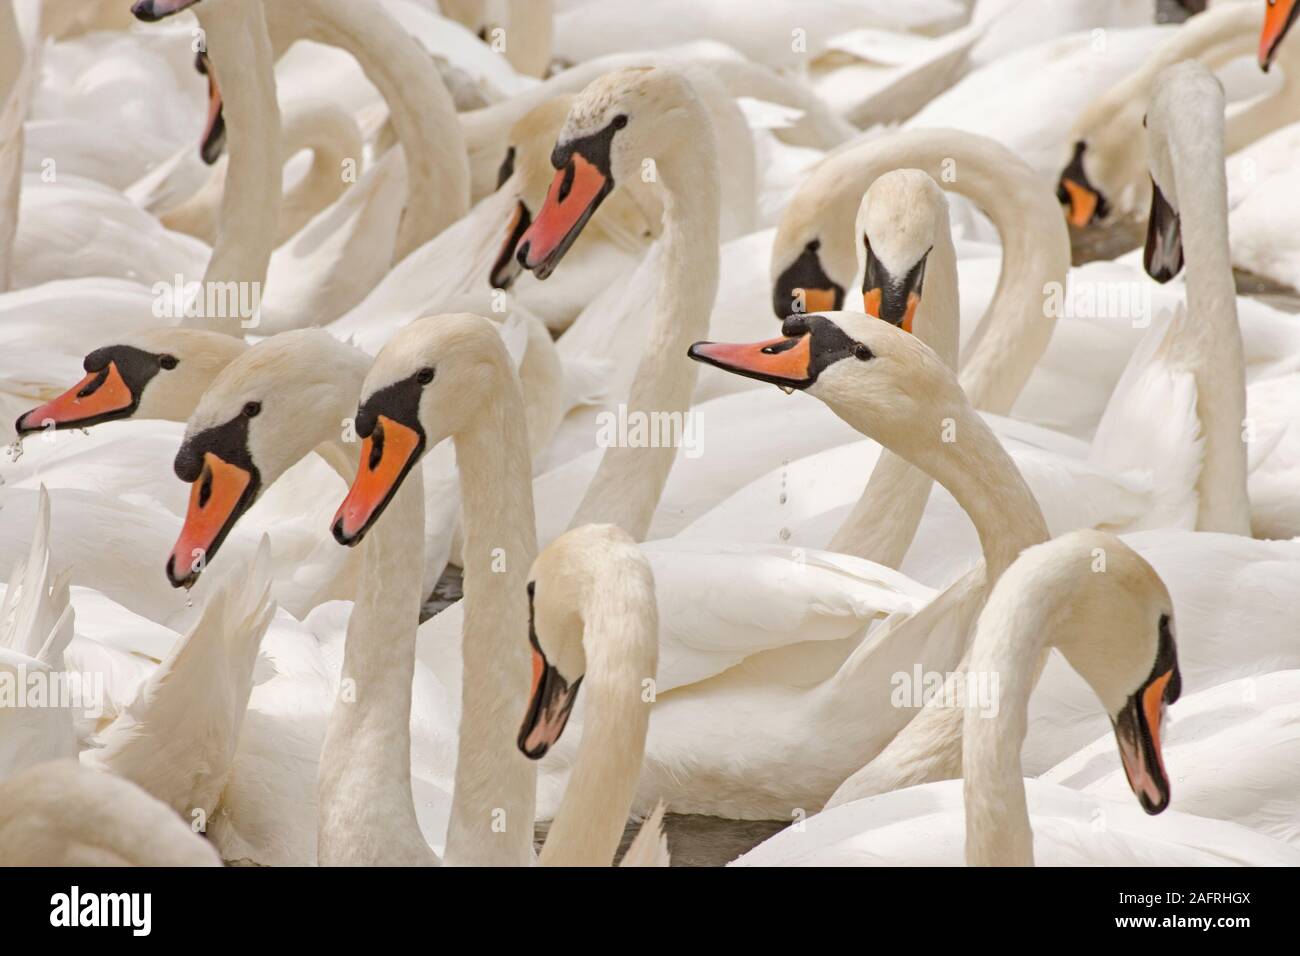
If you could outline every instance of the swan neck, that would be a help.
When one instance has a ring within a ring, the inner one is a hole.
[[[624,831],[639,780],[651,707],[645,697],[646,681],[656,678],[658,622],[652,593],[643,604],[627,600],[627,586],[618,578],[627,572],[618,567],[592,573],[586,604],[582,611],[587,668],[581,692],[586,698],[581,741],[562,804],[551,827],[539,861],[544,866],[610,866]]]
[[[514,372],[503,370],[506,386],[499,388],[467,428],[454,436],[462,490],[464,533],[464,596],[462,708],[453,800],[446,850],[448,864],[527,865],[531,858],[535,812],[536,765],[520,753],[515,736],[527,705],[531,676],[531,657],[528,640],[527,575],[537,552],[529,454],[522,397]]]
[[[963,716],[962,758],[966,829],[966,863],[971,866],[1033,866],[1033,837],[1027,807],[1020,755],[1028,726],[1028,702],[1038,675],[1038,664],[1047,636],[1056,630],[1050,620],[1051,608],[1019,594],[1010,601],[998,601],[999,591],[981,616],[972,644],[966,674],[978,677],[997,675],[995,711],[967,706]]]
[[[1222,147],[1224,122],[1220,112],[1204,110],[1195,132],[1176,119],[1170,124],[1173,133],[1169,147],[1180,211],[1185,262],[1187,317],[1178,327],[1176,352],[1195,377],[1197,388],[1197,411],[1205,439],[1204,462],[1196,484],[1199,496],[1197,530],[1250,535],[1246,445],[1242,435],[1246,422],[1246,393],[1244,348],[1238,319],[1235,280],[1232,272],[1228,230],[1227,186]],[[1211,123],[1208,134],[1199,124]]]
[[[218,287],[250,290],[248,300],[260,302],[277,231],[281,194],[281,167],[280,121],[271,47],[261,3],[250,0],[225,0],[209,8],[199,3],[194,9],[204,30],[209,50],[222,84],[228,160],[226,183],[221,200],[216,237],[202,286],[205,291]],[[183,324],[242,337],[242,322],[252,316],[211,316],[185,317]],[[246,301],[241,291],[235,301]]]
[[[453,101],[431,56],[381,5],[370,0],[313,0],[308,12],[283,29],[295,29],[302,37],[350,51],[387,103],[392,123],[407,160],[408,198],[399,229],[393,260],[398,262],[466,214],[469,207],[470,173],[465,141]]]
[[[691,146],[656,158],[660,192],[664,200],[663,267],[656,295],[655,317],[626,402],[629,421],[643,417],[656,435],[664,432],[654,424],[666,420],[681,426],[674,433],[683,436],[700,367],[685,357],[691,343],[706,338],[719,280],[720,170],[712,127],[700,106],[689,107],[697,117],[697,131],[686,139]],[[644,540],[677,453],[676,442],[663,442],[666,447],[608,448],[569,527],[606,522],[618,525],[636,540]]]

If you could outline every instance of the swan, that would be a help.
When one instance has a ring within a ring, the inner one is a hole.
[[[1258,57],[1259,65],[1265,72],[1269,70],[1282,42],[1300,13],[1300,7],[1295,0],[1268,0],[1264,21],[1260,35]]]
[[[1168,433],[1175,422],[1186,431],[1177,436],[1178,445],[1201,446],[1199,472],[1195,479],[1196,529],[1249,535],[1251,522],[1247,483],[1247,458],[1243,430],[1248,422],[1243,343],[1236,310],[1237,299],[1228,246],[1226,178],[1223,157],[1223,88],[1205,67],[1193,59],[1168,68],[1155,76],[1147,121],[1153,196],[1144,261],[1148,274],[1165,283],[1182,269],[1187,248],[1187,306],[1168,326],[1150,361],[1131,363],[1119,388],[1128,400],[1111,400],[1094,440],[1092,459],[1106,461],[1132,456],[1134,442],[1152,442],[1150,428],[1142,429],[1133,411],[1134,403],[1164,410],[1164,468],[1180,460]],[[1148,335],[1161,338],[1159,324]],[[1140,457],[1156,445],[1137,450]]]
[[[1227,3],[1192,18],[1137,69],[1094,100],[1078,116],[1068,138],[1072,152],[1068,161],[1060,164],[1059,195],[1073,226],[1084,227],[1107,218],[1113,210],[1125,215],[1136,211],[1145,198],[1145,160],[1140,130],[1146,104],[1152,94],[1154,81],[1166,68],[1190,58],[1215,68],[1253,51],[1259,29],[1258,10],[1246,3]],[[1225,137],[1225,151],[1231,155],[1275,128],[1300,119],[1300,98],[1295,94],[1296,70],[1300,70],[1300,58],[1288,62],[1282,88],[1254,100],[1228,118]]]
[[[0,782],[0,863],[7,866],[148,866],[157,867],[221,865],[215,849],[167,806],[127,780],[79,767],[74,760],[46,762]]]
[[[967,347],[970,353],[962,363],[961,383],[977,408],[1007,415],[1050,340],[1056,322],[1043,309],[1043,292],[1052,282],[1064,285],[1070,262],[1069,235],[1061,224],[1058,207],[1038,175],[1004,146],[983,136],[958,130],[917,129],[900,132],[836,152],[820,163],[799,189],[782,217],[771,252],[772,300],[778,319],[790,313],[797,298],[807,312],[845,308],[861,268],[855,222],[862,196],[877,178],[895,168],[914,168],[926,171],[939,186],[970,199],[990,216],[1003,242],[1003,264],[995,293]],[[897,267],[905,273],[913,262]]]
[[[992,713],[965,697],[963,746],[964,781],[927,784],[841,805],[810,818],[796,833],[789,829],[742,856],[736,865],[951,865],[963,862],[970,866],[1282,864],[1300,856],[1292,848],[1239,826],[1177,812],[1167,812],[1172,788],[1162,752],[1166,708],[1178,700],[1181,688],[1170,596],[1152,567],[1115,536],[1084,530],[1029,548],[1012,564],[991,591],[972,640],[971,663],[974,672],[999,676],[998,704]],[[1129,787],[1150,817],[1142,818],[1128,805],[1022,777],[1019,748],[1027,727],[1026,710],[1039,659],[1047,646],[1056,646],[1085,679],[1111,721]],[[1106,573],[1092,572],[1097,548],[1107,556]]]
[[[540,866],[603,866],[611,863],[622,836],[639,777],[651,707],[644,688],[655,679],[658,660],[658,625],[654,579],[649,562],[626,532],[611,525],[588,525],[566,532],[545,549],[532,564],[528,586],[533,673],[529,703],[518,734],[519,747],[530,759],[540,760],[562,735],[580,689],[586,687],[587,719],[562,806],[551,825],[538,860]]]
[[[461,472],[464,528],[464,681],[453,804],[444,861],[527,865],[531,853],[537,769],[518,749],[510,714],[528,699],[529,661],[523,641],[527,631],[526,578],[537,551],[522,398],[501,340],[487,320],[468,314],[424,318],[401,329],[377,356],[365,379],[357,412],[357,433],[363,442],[356,477],[331,526],[339,543],[356,546],[400,495],[420,456],[451,436]],[[367,579],[369,595],[382,609],[392,606],[384,595],[401,580],[413,578],[407,557],[399,549]],[[368,746],[364,729],[386,741],[393,727],[384,723],[358,727],[351,742],[354,749]],[[354,802],[370,791],[355,787],[346,796]],[[390,518],[380,530],[403,524]]]
[[[720,173],[712,127],[698,95],[684,76],[669,69],[631,69],[608,74],[589,85],[573,103],[551,159],[557,170],[550,190],[534,221],[520,238],[516,254],[519,263],[542,279],[551,274],[603,200],[619,183],[641,204],[663,202],[664,219],[654,320],[625,405],[630,415],[681,414],[688,410],[698,371],[678,359],[689,342],[705,334],[717,287],[720,207]],[[569,527],[592,523],[615,523],[639,540],[644,538],[678,449],[607,447],[575,513],[542,498],[543,540],[552,539],[548,523],[570,516]],[[640,174],[644,158],[654,160],[657,190],[644,182]]]

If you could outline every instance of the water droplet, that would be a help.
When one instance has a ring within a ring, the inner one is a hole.
[[[792,534],[791,530],[787,528],[780,529],[779,536],[782,541],[788,541]]]
[[[787,503],[787,494],[783,491],[779,496],[779,503],[783,505]]]

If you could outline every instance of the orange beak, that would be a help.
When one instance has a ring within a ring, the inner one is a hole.
[[[548,277],[580,233],[606,195],[613,189],[613,181],[595,165],[575,151],[564,167],[557,171],[536,219],[520,237],[517,252],[518,262],[525,268],[532,270],[540,280]]]
[[[878,287],[864,292],[864,307],[866,314],[881,320],[882,314],[883,290]],[[908,333],[912,333],[914,318],[920,302],[920,296],[914,291],[908,293],[905,310],[900,327]]]
[[[338,543],[350,546],[357,544],[382,513],[422,451],[424,439],[422,434],[383,415],[378,415],[374,430],[363,440],[358,471],[347,495],[334,516],[332,531]]]
[[[1099,196],[1095,191],[1070,179],[1062,179],[1062,185],[1069,197],[1070,210],[1067,216],[1068,222],[1080,229],[1090,224],[1093,220],[1099,205]]]
[[[1115,723],[1115,733],[1127,779],[1131,788],[1148,814],[1156,814],[1167,808],[1170,797],[1170,785],[1164,764],[1161,745],[1165,693],[1176,671],[1170,670],[1154,679],[1134,697]]]
[[[1300,2],[1296,0],[1269,0],[1262,29],[1258,56],[1260,66],[1266,73],[1270,68],[1278,48],[1300,13]]]
[[[739,344],[700,342],[691,346],[688,352],[689,358],[747,377],[775,384],[788,391],[812,385],[811,368],[811,336],[806,334],[798,337],[784,337],[757,343]]]
[[[566,726],[582,682],[581,676],[571,686],[554,667],[549,666],[541,652],[533,648],[533,679],[528,708],[517,738],[519,749],[530,759],[540,759],[558,742]]]
[[[15,426],[19,435],[37,432],[53,424],[53,428],[84,427],[115,419],[127,417],[136,405],[136,399],[124,381],[115,363],[110,362],[98,372],[90,372],[74,386],[54,399],[23,414],[17,420]]]
[[[836,290],[827,288],[796,288],[794,292],[796,296],[800,296],[803,306],[802,311],[808,313],[831,311],[836,311],[836,303],[837,299]]]
[[[251,503],[255,490],[252,475],[245,469],[227,462],[208,451],[203,458],[203,468],[198,479],[193,482],[185,521],[166,566],[167,576],[174,587],[189,587],[194,584],[238,518]]]

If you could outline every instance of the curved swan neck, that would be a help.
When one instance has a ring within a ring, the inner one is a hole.
[[[614,559],[602,567],[592,567],[581,617],[584,622],[584,643],[587,665],[581,692],[586,699],[581,742],[559,813],[555,817],[539,859],[541,866],[610,866],[624,830],[639,779],[650,715],[650,703],[644,699],[645,681],[656,676],[658,653],[658,621],[653,589],[643,575]]]
[[[356,57],[367,76],[384,97],[407,163],[408,198],[400,226],[393,261],[398,261],[465,215],[469,207],[470,174],[465,142],[454,103],[431,57],[376,0],[309,0],[300,6],[269,1],[276,38],[302,37],[348,50]]]
[[[275,239],[281,198],[280,122],[271,48],[260,0],[224,0],[210,8],[198,3],[194,9],[204,30],[213,61],[221,81],[229,160],[215,243],[203,280],[204,291],[219,283],[246,283],[242,288],[259,289],[264,285]],[[217,317],[185,318],[182,324],[242,336],[241,316]]]
[[[690,344],[706,337],[719,279],[720,172],[713,130],[699,100],[685,104],[696,130],[683,140],[691,147],[655,157],[664,206],[663,269],[656,295],[655,319],[628,396],[627,411],[655,423],[664,415],[683,418],[689,411],[699,366],[685,357]],[[677,453],[674,443],[665,448],[608,448],[569,528],[594,523],[611,523],[621,527],[637,541],[645,538]]]
[[[350,160],[359,166],[362,161],[364,147],[359,128],[347,112],[334,104],[325,102],[311,102],[301,109],[285,115],[282,138],[286,162],[301,150],[311,150],[311,164],[306,173],[283,197],[277,238],[281,243],[293,236],[317,214],[341,195],[348,186],[343,176],[344,163]]]
[[[1028,703],[1039,672],[1038,664],[1047,637],[1057,630],[1051,619],[1057,611],[1056,605],[1038,600],[1038,589],[1030,593],[1013,595],[1006,601],[1004,591],[996,591],[980,618],[964,670],[971,675],[997,675],[997,707],[992,716],[978,707],[965,708],[962,733],[962,760],[966,814],[966,861],[971,866],[1033,866],[1032,831],[1027,808],[1020,753],[1028,729]]]
[[[1235,281],[1232,273],[1228,231],[1227,186],[1222,146],[1224,121],[1220,103],[1202,104],[1179,96],[1181,107],[1168,117],[1169,152],[1179,209],[1186,268],[1187,317],[1177,329],[1174,351],[1196,377],[1197,411],[1205,441],[1203,466],[1197,481],[1198,503],[1197,530],[1250,535],[1246,448],[1242,433],[1246,415],[1244,348],[1238,319]]]
[[[503,368],[503,385],[466,430],[453,436],[460,473],[464,530],[464,617],[462,709],[453,802],[446,847],[447,864],[527,865],[531,857],[535,811],[536,765],[518,750],[516,732],[527,702],[531,675],[527,633],[527,576],[537,551],[529,453],[522,398],[514,372]]]
[[[413,468],[394,496],[383,521],[378,522],[362,546],[366,549],[355,604],[348,623],[339,694],[329,720],[319,768],[318,858],[321,865],[429,865],[437,862],[421,832],[412,797],[410,758],[410,710],[423,572],[423,480],[420,468]]]

